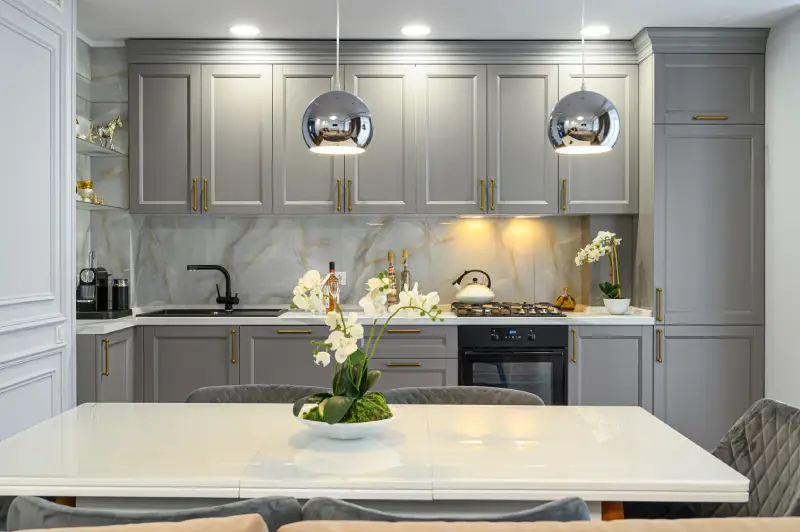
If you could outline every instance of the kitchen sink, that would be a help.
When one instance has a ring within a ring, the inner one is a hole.
[[[217,309],[166,309],[157,311],[140,314],[137,317],[275,317],[279,316],[287,311],[286,309],[235,309],[228,311]]]

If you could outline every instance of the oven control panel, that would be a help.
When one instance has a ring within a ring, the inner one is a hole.
[[[527,349],[536,348],[566,348],[568,344],[568,327],[564,325],[530,325],[514,326],[470,325],[458,325],[458,342],[459,348],[523,348]]]
[[[490,339],[493,341],[513,341],[515,340],[520,341],[536,341],[536,336],[534,328],[516,327],[508,327],[506,328],[491,328]]]

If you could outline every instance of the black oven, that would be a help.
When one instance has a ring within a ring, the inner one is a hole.
[[[466,385],[496,387],[520,390],[536,394],[548,405],[567,405],[568,326],[564,325],[512,326],[463,325],[458,327],[459,363],[459,385]]]

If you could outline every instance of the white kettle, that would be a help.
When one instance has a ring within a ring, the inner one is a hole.
[[[481,270],[467,270],[452,283],[459,291],[455,296],[458,302],[470,304],[481,304],[488,303],[494,300],[495,295],[491,289],[491,280],[489,274]],[[472,272],[482,273],[487,278],[487,284],[479,283],[477,278],[473,278],[471,283],[462,288],[461,283],[465,276]]]

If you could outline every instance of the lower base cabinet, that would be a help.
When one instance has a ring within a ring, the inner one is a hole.
[[[192,391],[205,386],[233,384],[239,384],[239,350],[238,327],[214,326],[145,326],[143,333],[144,375],[144,402],[183,402]]]
[[[652,327],[630,326],[581,326],[570,328],[568,374],[568,404],[591,406],[641,406],[652,413],[653,407],[653,385]]]
[[[244,326],[241,329],[241,383],[246,384],[284,384],[318,386],[330,388],[333,371],[333,366],[324,367],[316,366],[313,361],[313,347],[310,341],[324,341],[330,333],[328,326],[292,327]]]
[[[134,382],[135,367],[134,328],[105,335],[77,335],[76,379],[77,383],[77,403],[96,402],[131,402],[135,401]]]
[[[400,326],[387,328],[376,349],[370,368],[381,371],[381,378],[375,388],[378,391],[404,387],[458,386],[458,364],[457,327],[436,325],[432,326],[410,327]]]
[[[655,327],[654,413],[662,420],[705,449],[712,450],[737,419],[756,401],[764,396],[764,327],[740,326],[674,326]]]
[[[375,391],[384,391],[395,388],[412,387],[458,386],[458,359],[417,359],[413,361],[402,359],[390,360],[374,358],[369,368],[381,371],[381,377],[375,387]]]

